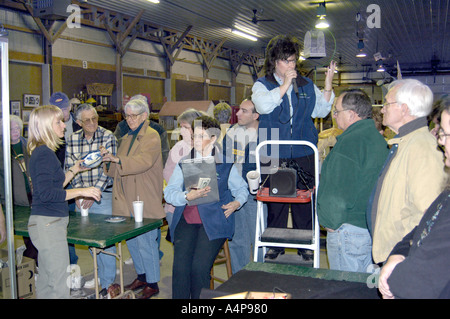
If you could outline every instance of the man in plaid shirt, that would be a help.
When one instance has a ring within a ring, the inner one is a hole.
[[[99,146],[104,146],[111,153],[116,155],[118,146],[117,140],[112,132],[98,125],[98,115],[96,110],[91,104],[81,104],[77,109],[75,113],[76,122],[83,128],[75,132],[67,139],[65,167],[66,170],[73,166],[77,160],[81,159],[90,153],[99,150]],[[89,213],[112,215],[112,189],[113,179],[104,174],[102,166],[101,165],[90,170],[80,172],[72,179],[71,184],[73,188],[93,186],[99,188],[102,192],[102,197],[100,203],[91,198],[77,198],[75,202],[78,210],[81,204],[85,208],[89,208]],[[101,253],[98,258],[100,284],[102,285],[102,294],[105,293],[109,286],[114,283],[116,271],[116,262],[115,257],[110,255]],[[115,246],[111,246],[105,250],[115,253]],[[88,281],[85,286],[90,286]]]

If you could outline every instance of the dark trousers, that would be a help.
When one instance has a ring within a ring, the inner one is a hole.
[[[312,222],[311,203],[290,204],[288,203],[267,203],[268,209],[267,227],[278,228],[287,228],[289,209],[290,206],[294,229],[312,229]],[[283,161],[286,162],[293,160],[306,172],[314,176],[315,173],[314,168],[314,155],[291,159],[280,159],[280,166]],[[297,176],[297,189],[307,189],[305,185],[301,183],[301,182]]]
[[[174,231],[174,254],[172,284],[172,299],[199,299],[202,288],[209,288],[210,284],[210,272],[216,257],[225,242],[225,238],[221,239],[209,240],[202,224],[187,224],[183,216],[182,216]]]

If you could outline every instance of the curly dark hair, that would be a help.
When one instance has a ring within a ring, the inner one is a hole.
[[[205,115],[198,117],[194,120],[192,124],[192,128],[193,130],[197,127],[199,127],[203,129],[207,132],[210,137],[214,136],[219,137],[220,135],[220,125],[219,121],[212,117]]]
[[[299,57],[301,45],[298,39],[292,36],[286,35],[279,35],[271,39],[266,49],[266,56],[264,64],[265,75],[272,75],[275,70],[276,60],[286,60],[289,56],[295,55],[297,61]]]

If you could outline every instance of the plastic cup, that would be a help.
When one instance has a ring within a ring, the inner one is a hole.
[[[259,182],[260,174],[256,171],[249,171],[246,176],[247,178],[250,194],[256,194],[258,190],[259,186]]]
[[[85,209],[82,207],[83,199],[80,199],[80,206],[81,216],[83,217],[87,217],[88,215],[88,213],[89,209]]]
[[[135,222],[142,222],[143,220],[143,205],[144,205],[143,201],[133,201],[133,206]]]

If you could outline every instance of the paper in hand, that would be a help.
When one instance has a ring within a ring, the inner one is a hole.
[[[198,181],[197,189],[202,189],[209,185],[211,179],[209,178],[199,178],[199,183]]]

